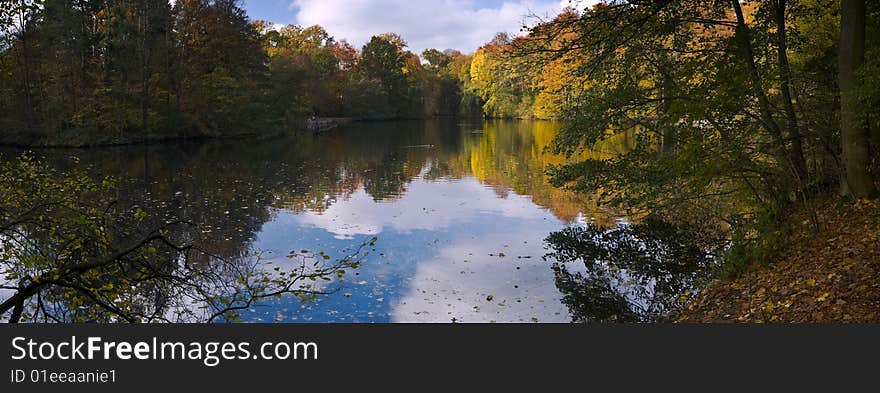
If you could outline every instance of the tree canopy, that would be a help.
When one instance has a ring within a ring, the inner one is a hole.
[[[175,138],[273,134],[302,128],[302,120],[309,116],[352,117],[376,120],[459,115],[464,76],[460,71],[470,58],[456,51],[427,50],[426,62],[408,50],[405,40],[395,33],[377,34],[360,51],[343,39],[339,41],[321,26],[277,26],[265,21],[251,21],[237,0],[185,0],[174,2],[155,0],[137,2],[36,0],[11,2],[0,17],[0,87],[0,106],[3,110],[1,143],[24,145],[100,145]]]

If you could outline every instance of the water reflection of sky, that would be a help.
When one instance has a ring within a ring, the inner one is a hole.
[[[291,263],[287,253],[305,249],[341,258],[354,247],[377,236],[376,249],[358,269],[323,285],[334,293],[307,304],[292,296],[264,301],[242,315],[249,322],[323,322],[569,322],[569,311],[561,302],[550,261],[543,261],[545,237],[566,225],[606,219],[580,197],[549,186],[543,170],[549,165],[563,163],[564,159],[544,152],[559,126],[550,122],[456,121],[359,123],[314,137],[305,135],[254,142],[220,141],[46,153],[46,160],[58,168],[84,167],[97,178],[108,176],[118,180],[118,206],[142,206],[153,225],[161,221],[183,220],[197,224],[195,229],[176,234],[217,255],[232,260],[260,252],[268,270]]]
[[[378,236],[376,250],[359,269],[328,285],[334,293],[309,303],[301,303],[293,297],[276,300],[254,307],[244,316],[248,320],[258,322],[523,322],[569,322],[569,314],[554,283],[552,271],[542,257],[545,252],[542,240],[552,231],[564,226],[551,212],[534,204],[529,197],[509,194],[502,197],[491,188],[470,177],[432,181],[417,176],[398,199],[377,202],[361,188],[346,198],[340,198],[323,213],[278,211],[257,235],[254,247],[284,255],[291,250],[322,250],[340,258],[354,244]]]

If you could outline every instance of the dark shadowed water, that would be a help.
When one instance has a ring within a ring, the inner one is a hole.
[[[628,309],[634,293],[653,295],[654,277],[634,283],[641,291],[616,294],[618,301],[582,307],[583,298],[602,298],[577,273],[589,274],[582,263],[569,264],[562,270],[543,258],[550,250],[544,240],[552,233],[571,227],[613,228],[623,222],[585,198],[549,186],[544,171],[548,165],[565,163],[565,159],[545,152],[559,126],[549,122],[529,122],[444,120],[440,121],[357,124],[329,131],[321,136],[302,136],[261,141],[234,140],[103,149],[41,152],[57,165],[64,166],[75,160],[95,173],[121,179],[120,202],[141,205],[151,217],[197,222],[198,230],[187,237],[217,255],[231,259],[257,250],[267,268],[284,262],[292,250],[322,251],[337,259],[359,244],[377,237],[376,250],[355,270],[324,284],[325,295],[305,304],[292,295],[254,305],[242,315],[247,322],[564,322],[591,319],[589,313],[608,314],[608,308]],[[608,289],[619,288],[631,280],[627,275],[607,284]]]

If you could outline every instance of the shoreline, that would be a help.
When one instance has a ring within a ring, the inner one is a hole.
[[[677,323],[880,323],[880,215],[880,201],[853,200],[845,201],[830,197],[820,203],[817,211],[820,228],[815,228],[804,211],[798,211],[787,218],[791,232],[787,237],[784,251],[772,264],[755,268],[737,277],[717,280],[711,283],[672,320]]]
[[[136,140],[123,142],[104,142],[92,144],[42,144],[0,143],[0,147],[5,148],[33,149],[48,150],[71,150],[84,149],[113,148],[131,146],[156,145],[162,145],[174,143],[180,143],[201,142],[213,140],[225,140],[246,139],[263,138],[268,139],[280,137],[285,133],[276,133],[263,135],[257,134],[245,134],[222,136],[211,136],[205,135],[182,137],[168,137]]]
[[[130,140],[132,141],[105,142],[82,144],[33,144],[4,142],[0,141],[0,148],[36,149],[45,150],[68,150],[106,148],[151,145],[160,145],[176,143],[202,142],[216,140],[232,140],[271,139],[307,133],[314,135],[319,135],[342,126],[358,123],[378,123],[402,121],[425,121],[441,119],[467,119],[471,117],[449,116],[436,116],[423,118],[371,119],[364,119],[345,117],[333,117],[309,119],[305,120],[302,128],[297,129],[263,134],[257,133],[218,135],[173,136]],[[494,118],[479,118],[479,120],[491,120]]]

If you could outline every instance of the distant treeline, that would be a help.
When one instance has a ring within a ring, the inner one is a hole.
[[[33,145],[49,144],[80,145],[119,143],[170,138],[274,133],[298,128],[308,116],[340,116],[373,120],[481,114],[481,98],[469,95],[465,86],[469,84],[471,57],[454,50],[427,50],[421,57],[406,50],[407,43],[399,36],[391,33],[376,36],[359,51],[344,40],[336,40],[320,26],[278,28],[264,21],[251,21],[237,0],[164,0],[120,1],[94,0],[35,0],[5,2],[0,14],[0,132],[0,142]]]

